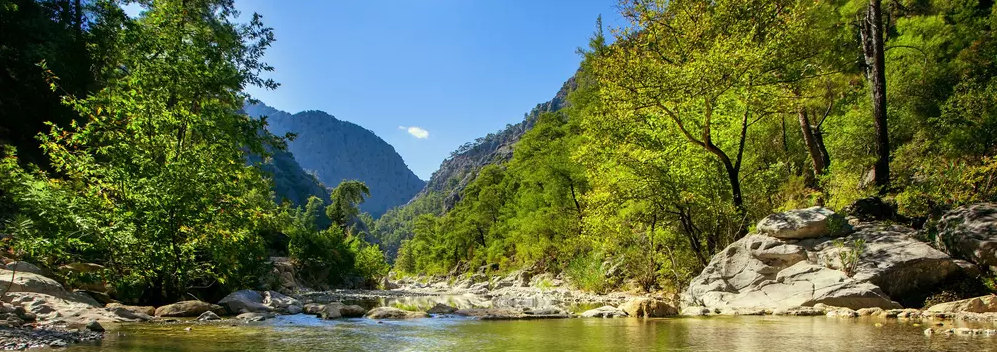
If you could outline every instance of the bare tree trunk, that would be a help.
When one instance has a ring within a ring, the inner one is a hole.
[[[807,112],[802,106],[798,110],[799,121],[804,140],[809,154],[813,163],[815,177],[818,177],[824,174],[827,166],[825,162],[825,158],[821,151],[821,148],[818,144],[818,138],[815,132],[816,127],[812,125]]]
[[[83,14],[83,8],[80,0],[75,0],[75,24],[74,22],[76,32],[77,40],[80,41],[82,40]]]
[[[885,57],[884,48],[884,30],[882,18],[882,0],[870,0],[864,23],[861,31],[863,50],[866,66],[866,76],[869,83],[873,108],[873,115],[877,140],[876,145],[877,159],[874,170],[875,183],[881,194],[886,192],[889,186],[890,149],[887,120],[886,101]]]

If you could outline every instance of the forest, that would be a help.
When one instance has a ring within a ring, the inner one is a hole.
[[[282,153],[293,134],[275,136],[266,129],[267,118],[251,118],[240,111],[246,103],[256,102],[245,91],[249,85],[273,90],[279,85],[265,75],[275,69],[261,60],[275,37],[258,14],[240,18],[232,0],[159,1],[0,0],[0,67],[0,112],[0,176],[0,245],[3,255],[26,260],[48,269],[83,263],[97,270],[70,273],[58,278],[76,287],[89,282],[107,282],[107,295],[126,303],[164,304],[190,296],[213,301],[237,289],[265,287],[269,256],[289,255],[307,276],[311,287],[346,286],[371,287],[389,270],[379,248],[364,241],[365,217],[358,208],[372,193],[362,181],[344,181],[329,192],[329,199],[311,198],[299,208],[274,196],[271,174],[265,173],[275,153]],[[123,4],[138,3],[143,10],[136,18],[125,15]]]
[[[450,211],[403,209],[375,230],[374,236],[401,243],[393,267],[401,273],[447,275],[470,273],[483,266],[496,264],[501,270],[530,269],[564,274],[580,287],[599,292],[621,289],[680,292],[720,250],[753,230],[756,222],[770,213],[819,205],[838,210],[862,198],[877,197],[896,208],[898,218],[930,235],[933,224],[944,211],[963,204],[995,200],[997,124],[997,10],[989,0],[811,1],[784,0],[714,1],[680,0],[668,1],[622,0],[619,13],[629,24],[605,33],[600,20],[588,48],[578,49],[584,58],[566,108],[544,114],[516,145],[511,161],[484,166]],[[438,201],[428,197],[420,206],[424,208]]]
[[[284,153],[294,134],[273,135],[266,120],[241,113],[245,105],[259,103],[245,92],[249,86],[277,89],[263,56],[275,37],[260,15],[239,18],[232,0],[140,0],[143,11],[136,18],[126,15],[119,0],[0,0],[0,235],[1,253],[52,268],[79,263],[97,263],[98,272],[62,278],[68,282],[107,281],[112,297],[125,302],[168,303],[189,295],[212,301],[236,289],[264,287],[269,257],[289,256],[312,288],[377,287],[392,269],[400,275],[466,275],[485,265],[503,272],[526,268],[564,275],[582,290],[681,291],[723,247],[753,231],[755,222],[774,212],[820,205],[838,210],[860,199],[878,197],[893,205],[905,224],[930,231],[939,214],[961,204],[997,200],[997,36],[997,10],[991,0],[717,0],[624,0],[617,7],[628,24],[605,31],[600,18],[587,48],[579,48],[581,67],[571,81],[565,102],[527,117],[527,123],[509,126],[521,134],[510,158],[488,159],[480,169],[465,168],[433,189],[377,219],[359,209],[373,191],[363,182],[347,180],[315,197],[283,200],[274,191],[275,165],[292,162]],[[461,147],[447,162],[481,146],[511,140],[515,134],[501,132]],[[294,181],[315,188],[315,178]]]

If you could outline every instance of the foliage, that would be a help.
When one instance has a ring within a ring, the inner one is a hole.
[[[454,205],[392,220],[393,243],[400,243],[395,270],[411,273],[442,274],[476,269],[479,265],[498,264],[505,270],[527,268],[566,273],[578,287],[599,291],[622,288],[680,290],[719,251],[745,234],[753,222],[775,211],[819,205],[839,208],[877,192],[869,178],[876,160],[876,139],[858,29],[869,1],[788,1],[784,0],[720,1],[683,0],[671,1],[632,0],[621,2],[621,15],[630,25],[614,29],[610,41],[599,28],[587,49],[564,110],[542,115],[514,146],[513,158],[480,168],[466,188],[446,198],[459,200]],[[886,73],[891,149],[891,193],[904,215],[924,218],[956,204],[994,200],[994,129],[997,125],[994,34],[997,12],[991,2],[931,0],[892,2],[886,17]],[[843,270],[851,273],[864,244],[856,243],[842,247]],[[466,153],[481,143],[457,150]]]
[[[367,287],[375,287],[381,278],[385,277],[390,267],[379,247],[366,242],[362,233],[356,232],[355,227],[347,228],[338,224],[324,228],[320,227],[324,202],[316,197],[310,197],[306,206],[284,211],[282,232],[289,236],[288,252],[300,268],[299,271],[306,281],[314,285],[341,285]],[[359,212],[356,207],[363,199],[363,193],[350,193],[367,189],[362,182],[346,181],[332,192],[334,197],[344,198],[338,205],[333,197],[331,205],[323,209],[326,214],[338,212],[353,213]],[[352,204],[352,209],[342,209],[343,204]],[[349,198],[353,195],[360,195],[360,198]],[[358,221],[349,218],[348,222]]]
[[[334,226],[341,228],[344,232],[348,230],[347,225],[359,215],[359,206],[363,203],[365,198],[370,196],[370,191],[364,183],[356,180],[342,181],[330,194],[330,198],[332,202],[326,209],[326,214]]]
[[[47,130],[46,121],[65,127],[72,121],[85,122],[71,107],[60,103],[60,97],[66,94],[82,96],[102,88],[109,74],[101,68],[108,67],[117,51],[114,44],[127,22],[123,11],[111,0],[103,0],[76,2],[53,0],[1,0],[0,5],[0,66],[4,68],[0,84],[0,143],[17,147],[21,164],[34,163],[47,170],[49,162],[39,148],[40,143],[35,137],[40,131]],[[38,64],[43,61],[62,78],[59,92],[53,92],[43,78],[43,70]]]
[[[865,247],[865,239],[858,239],[850,244],[846,244],[842,239],[837,239],[831,243],[837,251],[838,269],[840,270],[850,277],[854,275],[861,256],[863,254]]]
[[[378,219],[372,227],[370,227],[373,239],[380,244],[387,257],[397,260],[403,257],[400,250],[404,241],[410,238],[414,231],[415,220],[423,214],[440,215],[443,211],[443,198],[440,193],[430,192],[413,200],[409,204],[391,209]],[[407,256],[411,257],[411,252],[407,252]],[[405,272],[413,272],[409,270]]]
[[[108,268],[103,274],[113,288],[110,293],[122,301],[161,304],[192,295],[213,301],[233,289],[257,286],[265,263],[267,243],[282,232],[289,236],[289,252],[306,265],[336,269],[333,278],[374,282],[388,270],[378,248],[345,231],[345,224],[357,218],[357,195],[370,194],[363,184],[345,188],[331,199],[337,208],[328,210],[343,224],[324,230],[322,201],[311,200],[301,208],[278,207],[259,163],[270,161],[271,153],[283,153],[284,140],[266,131],[267,120],[251,118],[239,112],[251,100],[244,90],[252,85],[272,90],[277,84],[261,75],[273,69],[260,60],[274,36],[257,15],[240,22],[230,0],[170,1],[139,1],[144,10],[137,19],[127,18],[116,1],[88,1],[86,7],[53,8],[55,2],[3,1],[3,36],[38,29],[38,35],[87,47],[82,51],[53,52],[65,43],[40,41],[26,32],[22,42],[3,42],[4,62],[10,61],[14,81],[3,80],[4,88],[17,91],[18,95],[4,96],[3,142],[32,151],[32,144],[6,137],[9,131],[37,138],[45,159],[41,169],[18,157],[13,147],[3,147],[0,186],[0,231],[12,235],[1,244],[21,257],[51,268],[74,262],[94,262]],[[38,103],[37,111],[58,112],[17,121],[31,109],[5,109],[10,104]],[[53,92],[31,101],[38,85]],[[66,276],[70,283],[81,278]],[[21,23],[26,28],[7,28]],[[83,70],[69,64],[87,65]]]

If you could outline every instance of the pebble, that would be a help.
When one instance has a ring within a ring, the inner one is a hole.
[[[53,327],[40,328],[24,327],[0,327],[0,350],[22,350],[33,347],[42,347],[46,346],[59,347],[64,347],[74,343],[78,343],[84,341],[97,340],[102,338],[104,334],[86,329],[73,330]]]
[[[942,329],[934,330],[930,328],[924,330],[924,335],[931,336],[936,333],[941,333],[947,335],[953,335],[955,334],[968,336],[977,335],[982,335],[987,337],[991,337],[997,335],[997,329],[981,329],[961,328],[955,329],[951,328],[947,329]]]

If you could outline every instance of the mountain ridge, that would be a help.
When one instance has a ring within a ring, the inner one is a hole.
[[[267,116],[268,129],[271,133],[282,135],[289,132],[295,134],[295,138],[288,142],[288,150],[303,169],[313,173],[327,187],[334,187],[344,180],[359,180],[364,182],[371,191],[371,197],[361,206],[361,210],[366,211],[376,218],[385,213],[388,209],[404,204],[423,188],[425,182],[412,172],[395,149],[372,131],[356,124],[338,119],[334,116],[319,110],[306,110],[293,114],[262,104],[245,106],[245,111],[252,117]]]

